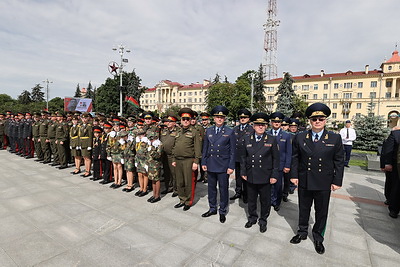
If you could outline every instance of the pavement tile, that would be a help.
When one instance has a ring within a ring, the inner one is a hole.
[[[81,215],[83,213],[93,210],[92,208],[82,203],[76,201],[72,199],[69,199],[65,201],[60,203],[56,203],[52,204],[52,208],[53,206],[59,213],[69,217],[74,218]]]
[[[349,264],[353,265],[362,266],[371,266],[371,263],[369,255],[368,250],[363,250],[348,246],[345,244],[341,243],[329,242],[329,244],[325,243],[324,243],[326,251],[324,255],[332,259],[341,259]]]
[[[209,262],[208,266],[219,266],[217,265],[224,266],[232,266],[240,256],[243,252],[243,250],[232,245],[227,244],[222,241],[218,239],[219,240],[213,240],[207,247],[202,254]]]
[[[157,266],[165,266],[167,267],[172,266],[170,267],[177,266],[185,266],[185,264],[189,264],[187,265],[190,266],[190,259],[194,257],[195,254],[186,249],[183,249],[173,244],[169,243],[167,243],[159,250],[155,253],[150,256],[147,260],[151,262]]]
[[[34,265],[50,258],[67,250],[51,238],[40,232],[35,232],[15,240],[4,245],[4,248],[8,255],[20,266],[27,266]]]
[[[399,261],[398,257],[396,258],[389,258],[386,256],[370,254],[372,265],[374,267],[390,267],[397,266],[399,265]]]
[[[80,214],[75,217],[75,220],[84,226],[96,233],[102,235],[106,233],[114,230],[120,227],[125,223],[102,212],[97,210],[90,210],[92,211],[85,212]]]
[[[63,253],[57,255],[49,259],[45,260],[41,262],[34,266],[41,267],[52,267],[69,266],[73,266],[77,267],[82,266],[94,266],[94,265],[98,266],[99,265],[94,262],[89,261],[86,257],[82,257],[80,254],[73,250],[70,250]]]
[[[369,251],[370,251],[376,255],[377,255],[390,258],[394,258],[400,261],[400,243],[390,243],[385,240],[377,240],[373,237],[371,236],[367,236],[366,240],[367,240]]]
[[[22,237],[34,232],[38,231],[38,229],[34,227],[32,223],[23,216],[18,213],[13,213],[9,215],[1,218],[0,237],[0,244],[8,243],[14,240]]]
[[[242,249],[246,248],[253,237],[252,234],[247,231],[243,231],[246,230],[243,228],[245,230],[232,229],[227,229],[224,234],[224,235],[221,236],[221,240],[226,244],[230,245],[231,246],[235,246]]]
[[[24,217],[25,217],[30,220],[30,222],[40,229],[47,228],[49,224],[52,224],[56,222],[62,221],[67,219],[67,218],[56,211],[53,207],[49,206],[43,206],[30,210],[23,213]]]
[[[173,240],[171,242],[176,245],[181,247],[183,249],[187,249],[195,253],[199,253],[202,250],[210,243],[212,239],[190,230],[188,230],[183,233]]]
[[[14,267],[18,266],[16,262],[15,263],[9,255],[7,255],[7,254],[4,250],[0,248],[0,262],[2,267]]]
[[[330,240],[339,244],[344,244],[344,245],[364,250],[367,250],[368,248],[367,242],[364,235],[365,234],[345,232],[338,229],[332,229],[330,235]]]
[[[248,251],[244,251],[240,256],[240,258],[231,266],[236,267],[240,266],[245,267],[262,267],[269,266],[266,264],[266,260],[265,256],[253,253],[254,252]],[[276,265],[274,263],[270,265],[272,266]]]
[[[201,234],[212,238],[214,237],[218,237],[220,234],[226,230],[226,226],[218,221],[214,220],[209,220],[209,219],[214,217],[218,218],[218,215],[216,215],[205,219],[198,223],[193,227],[193,231],[194,230]]]

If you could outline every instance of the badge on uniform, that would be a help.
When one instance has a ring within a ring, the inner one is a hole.
[[[325,146],[333,147],[335,145],[333,144],[325,144]]]
[[[267,143],[263,145],[266,147],[272,147],[272,144]]]
[[[247,147],[252,147],[252,144],[248,144]]]
[[[286,139],[280,139],[281,142],[286,142]]]
[[[211,137],[210,138],[214,135],[211,134],[207,137]]]
[[[224,137],[228,137],[230,135],[221,135]]]

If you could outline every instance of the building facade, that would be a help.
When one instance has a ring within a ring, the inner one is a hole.
[[[182,107],[188,107],[196,111],[204,111],[206,108],[206,101],[207,91],[211,83],[207,80],[204,80],[203,83],[194,83],[187,85],[176,82],[172,82],[168,80],[164,80],[159,83],[153,88],[146,90],[144,94],[141,98],[141,107],[145,110],[156,110],[159,112],[163,112],[172,105]]]
[[[350,70],[343,73],[326,74],[322,69],[319,75],[306,75],[292,77],[294,80],[293,88],[296,93],[301,96],[310,104],[317,102],[324,102],[332,109],[331,120],[341,122],[354,119],[357,116],[362,114],[366,115],[370,112],[376,115],[381,115],[388,119],[388,126],[392,127],[399,124],[400,104],[400,57],[397,50],[392,53],[392,57],[388,60],[382,63],[380,70],[370,70],[367,64],[364,70],[354,72]],[[267,102],[267,108],[270,110],[275,110],[277,97],[275,94],[282,78],[265,81],[265,94]]]

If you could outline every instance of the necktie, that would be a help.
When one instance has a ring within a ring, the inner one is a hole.
[[[260,141],[262,136],[258,136],[257,134],[256,138],[256,142],[259,142]]]
[[[242,124],[240,127],[240,131],[243,131],[244,127]]]
[[[278,131],[276,130],[274,130],[274,136],[277,136]]]
[[[318,142],[318,134],[315,134],[314,142],[316,142],[314,143]]]
[[[349,128],[347,128],[347,132],[346,139],[349,139]]]
[[[220,128],[218,127],[216,127],[216,135],[220,132]]]

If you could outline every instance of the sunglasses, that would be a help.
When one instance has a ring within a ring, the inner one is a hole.
[[[185,117],[181,118],[182,121],[187,121],[191,120],[191,118]]]
[[[312,118],[311,121],[316,122],[317,121],[321,121],[322,122],[326,120],[325,118]]]

